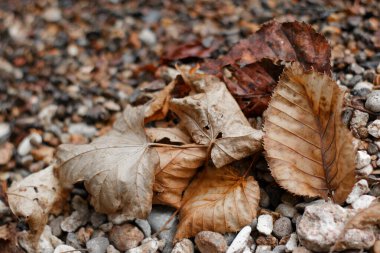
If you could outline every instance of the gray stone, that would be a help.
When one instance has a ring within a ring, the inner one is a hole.
[[[150,237],[151,235],[151,227],[148,221],[147,220],[139,219],[135,219],[135,223],[140,229],[143,233],[144,233],[145,237]]]
[[[19,145],[18,144],[17,153],[21,156],[25,156],[29,154],[33,147],[33,145],[37,145],[42,143],[42,138],[39,134],[35,133],[32,133],[23,139]]]
[[[349,67],[352,72],[358,75],[363,73],[365,69],[356,63],[354,63],[349,66],[351,67]]]
[[[6,142],[8,139],[11,133],[11,129],[8,123],[0,123],[0,144]]]
[[[380,120],[376,120],[374,121],[368,125],[368,133],[372,136],[376,138],[380,138]]]
[[[237,235],[236,237],[230,246],[227,251],[227,253],[239,253],[243,252],[246,247],[248,247],[248,241],[250,238],[250,234],[252,230],[253,229],[249,226],[245,226]]]
[[[237,234],[238,233],[234,233],[230,232],[231,233],[226,233],[225,232],[224,237],[226,241],[228,246],[230,246],[234,239],[236,238]]]
[[[195,242],[198,248],[201,253],[225,253],[227,249],[227,244],[224,238],[221,234],[215,232],[209,231],[203,231],[199,233],[198,233],[195,238]]]
[[[290,219],[286,217],[281,217],[274,222],[273,233],[279,239],[285,236],[290,235],[293,231],[292,227],[292,223]]]
[[[78,239],[76,234],[71,232],[69,232],[66,237],[66,244],[73,247],[77,249],[80,248],[82,248],[81,242]]]
[[[54,253],[64,253],[68,252],[73,253],[82,253],[79,251],[75,251],[75,248],[71,246],[67,245],[63,245],[65,244],[61,245],[60,245],[55,248]]]
[[[372,91],[368,96],[365,105],[366,109],[367,109],[373,112],[380,112],[380,91],[376,90],[374,91]]]
[[[270,206],[270,199],[268,195],[264,189],[260,188],[260,199],[259,203],[260,207],[267,208]]]
[[[52,230],[52,234],[56,236],[60,236],[62,234],[62,230],[60,226],[60,225],[64,219],[64,217],[63,216],[59,216],[51,220],[49,224]]]
[[[61,20],[62,16],[61,10],[59,8],[55,7],[49,7],[51,8],[47,8],[43,13],[42,16],[46,21],[51,22],[57,22]]]
[[[291,218],[295,217],[294,216],[297,212],[296,208],[287,204],[280,203],[282,204],[278,205],[275,211],[279,213],[283,216]]]
[[[357,110],[354,110],[352,120],[351,118],[350,126],[355,129],[357,129],[361,127],[365,127],[366,126],[369,119],[369,115],[368,113]]]
[[[146,238],[150,240],[144,240],[141,246],[126,251],[126,253],[156,253],[159,248],[163,246],[163,244],[165,244],[164,240],[158,241],[154,239],[148,238]]]
[[[176,243],[171,253],[193,253],[194,251],[194,246],[192,241],[188,239],[182,239],[182,240]]]
[[[124,251],[137,247],[144,238],[144,234],[135,226],[127,223],[127,224],[113,226],[113,227],[109,233],[109,238],[112,243],[118,250],[123,251]]]
[[[120,253],[120,251],[116,249],[113,245],[109,245],[107,248],[107,251],[105,252],[110,253]]]
[[[62,221],[61,225],[61,229],[66,232],[74,232],[80,227],[86,224],[88,220],[88,215],[86,215],[77,211],[74,211],[71,215],[67,217]]]
[[[109,240],[105,237],[97,237],[90,240],[86,243],[86,248],[88,249],[89,253],[106,253],[106,251],[109,245]]]
[[[272,251],[274,253],[285,253],[286,251],[286,246],[284,245],[279,245],[275,247]]]
[[[92,224],[95,228],[97,228],[101,225],[107,221],[107,217],[106,215],[95,212],[93,212],[90,218],[90,220]]]
[[[82,135],[88,138],[92,138],[97,132],[97,130],[95,127],[82,123],[77,123],[69,125],[68,132],[71,134],[75,134]]]
[[[297,235],[296,233],[292,233],[290,236],[290,237],[285,246],[286,247],[286,251],[291,252],[297,247],[298,239]]]
[[[256,249],[255,253],[271,253],[271,246],[267,245],[258,245]]]

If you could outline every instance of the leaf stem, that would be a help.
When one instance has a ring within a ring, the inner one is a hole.
[[[149,143],[148,146],[153,147],[161,147],[178,148],[184,148],[182,149],[191,148],[207,148],[208,146],[209,145],[193,144],[177,145],[168,144],[158,143]]]

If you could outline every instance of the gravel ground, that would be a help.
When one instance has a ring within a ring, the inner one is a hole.
[[[206,46],[218,41],[221,45],[212,54],[216,56],[227,51],[230,46],[256,31],[262,23],[274,18],[279,21],[290,21],[297,20],[309,23],[327,38],[332,48],[333,74],[338,83],[349,88],[351,105],[345,111],[343,118],[354,134],[358,144],[357,173],[365,190],[352,197],[351,206],[359,208],[380,195],[380,122],[377,118],[380,113],[380,43],[380,5],[378,1],[325,1],[319,0],[297,1],[276,0],[226,1],[137,1],[101,0],[97,1],[51,0],[36,1],[16,0],[5,0],[0,2],[0,183],[7,185],[51,164],[56,147],[62,143],[86,143],[108,130],[116,114],[128,104],[141,104],[150,99],[151,92],[162,89],[165,85],[165,79],[157,79],[161,58],[173,45],[198,40]],[[173,235],[177,221],[173,221],[169,230],[161,232],[156,240],[149,239],[172,214],[173,210],[165,207],[155,206],[148,220],[127,221],[123,216],[107,216],[96,213],[86,201],[88,195],[80,184],[75,187],[68,201],[66,210],[58,216],[51,215],[44,235],[47,239],[44,253],[61,252],[75,248],[98,253],[124,252],[140,245],[142,240],[146,248],[129,252],[147,252],[156,246],[163,252],[193,252],[193,248],[202,252],[224,252],[237,235],[231,233],[223,236],[217,233],[202,232],[193,240],[184,240],[173,249],[170,239]],[[313,199],[295,197],[278,187],[270,174],[263,159],[257,165],[257,177],[261,186],[260,216],[240,232],[239,237],[243,244],[249,246],[251,252],[310,252],[298,244],[295,226],[305,208]],[[23,223],[11,215],[6,203],[4,192],[0,191],[0,225],[18,222],[18,229],[28,229]],[[62,246],[54,251],[58,244],[68,245]]]

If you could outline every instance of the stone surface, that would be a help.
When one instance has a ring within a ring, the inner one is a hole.
[[[35,133],[32,133],[23,139],[19,145],[18,144],[17,153],[21,156],[25,156],[29,154],[33,147],[33,144],[41,144],[42,142],[42,138],[39,134]]]
[[[354,110],[352,118],[350,124],[351,128],[357,129],[361,127],[365,127],[366,126],[369,119],[369,115],[368,113],[357,110]]]
[[[50,7],[52,8],[47,8],[42,15],[42,16],[46,21],[51,22],[57,22],[61,20],[62,16],[61,10],[60,9],[55,7]]]
[[[113,226],[109,234],[109,238],[111,242],[118,250],[123,251],[124,251],[137,247],[144,238],[144,234],[135,226],[127,223],[128,224]]]
[[[194,246],[192,241],[188,239],[182,239],[182,240],[176,243],[171,253],[193,253],[194,251]]]
[[[380,120],[376,120],[374,121],[368,125],[368,133],[372,136],[376,138],[379,138],[380,136]]]
[[[270,253],[271,251],[271,246],[265,245],[258,245],[256,249],[255,253]]]
[[[376,90],[374,91],[372,91],[368,96],[365,105],[366,109],[367,109],[373,112],[380,112],[380,91]]]
[[[272,251],[274,253],[285,253],[286,249],[286,246],[284,245],[279,245],[275,247]]]
[[[373,171],[373,166],[370,164],[368,164],[368,165],[360,169],[357,169],[356,172],[358,175],[365,176],[369,176]]]
[[[76,251],[75,248],[68,245],[63,245],[65,244],[57,246],[54,250],[54,253],[65,253],[69,251],[71,252],[69,253],[81,253],[80,251]]]
[[[207,231],[203,231],[199,233],[198,233],[195,238],[195,242],[197,246],[201,253],[225,253],[227,249],[227,244],[224,238],[221,234],[215,232]]]
[[[318,252],[328,251],[332,245],[334,245],[340,236],[343,229],[347,221],[356,211],[345,209],[338,205],[330,203],[325,203],[323,204],[314,205],[306,207],[302,218],[297,227],[297,231],[298,237],[302,245],[306,247],[307,249]],[[358,231],[354,229],[350,229],[349,238],[344,238],[341,247],[354,246],[354,249],[367,248],[374,242],[373,231],[371,230]],[[368,238],[373,238],[373,240],[368,240]]]
[[[73,211],[70,216],[66,217],[62,222],[61,225],[61,229],[66,232],[73,232],[75,231],[80,227],[86,224],[89,218],[88,213],[82,213],[78,211]]]
[[[304,247],[297,247],[295,248],[294,248],[292,252],[295,253],[313,253]]]
[[[293,233],[291,234],[289,239],[285,245],[286,249],[286,251],[291,252],[297,247],[298,242],[298,238],[296,233]]]
[[[355,164],[356,162],[356,168],[359,169],[363,168],[371,163],[371,158],[369,154],[365,151],[358,151],[356,157]]]
[[[126,253],[156,253],[160,246],[163,246],[164,242],[163,241],[159,241],[149,238],[149,240],[145,241],[141,246],[131,249],[127,250]]]
[[[94,211],[91,215],[90,220],[92,225],[96,228],[97,228],[101,225],[107,221],[107,217],[106,215],[95,212]]]
[[[357,210],[361,210],[367,208],[371,205],[372,201],[373,201],[377,198],[376,197],[369,195],[362,195],[356,200],[352,203],[352,205],[353,209]]]
[[[95,127],[82,123],[76,123],[70,125],[68,131],[71,134],[77,134],[85,136],[88,138],[90,138],[94,136],[97,132],[97,130]]]
[[[150,237],[151,235],[151,227],[148,221],[147,220],[139,219],[135,219],[135,223],[143,233],[144,233],[145,237]]]
[[[109,242],[108,238],[104,237],[97,237],[87,241],[86,245],[86,249],[87,247],[89,253],[106,253],[106,251],[110,243]]]
[[[156,40],[156,35],[149,29],[143,29],[139,35],[140,40],[147,44],[148,45],[152,46],[152,45],[156,44],[157,38]]]
[[[272,233],[273,229],[273,218],[271,215],[265,214],[264,215],[260,215],[258,218],[257,229],[259,232],[264,234],[269,235]]]
[[[346,203],[350,204],[357,200],[360,196],[370,191],[367,180],[363,179],[361,179],[355,184],[351,192],[348,196],[346,200]]]
[[[11,129],[9,124],[7,123],[0,123],[0,144],[6,142],[8,139],[11,133]]]
[[[274,222],[273,230],[273,234],[278,238],[281,238],[285,236],[290,235],[293,231],[292,227],[292,223],[290,219],[286,217],[282,217],[278,219]]]
[[[0,142],[0,165],[6,165],[11,159],[13,154],[14,146],[13,144],[9,142],[3,143]]]
[[[109,245],[107,248],[106,253],[120,253],[120,251],[116,249],[113,245]]]
[[[278,205],[275,211],[279,213],[283,216],[290,218],[293,218],[294,216],[297,212],[296,208],[290,205],[281,203],[282,204]]]
[[[249,226],[245,226],[237,235],[233,242],[232,243],[229,247],[227,251],[227,253],[240,253],[244,251],[244,250],[248,245],[248,241],[250,237],[250,232],[251,234],[252,228]]]

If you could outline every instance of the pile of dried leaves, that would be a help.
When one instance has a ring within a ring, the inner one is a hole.
[[[136,107],[128,106],[108,133],[85,145],[61,145],[57,151],[55,164],[12,185],[8,192],[9,205],[15,215],[26,220],[30,229],[27,240],[35,249],[49,214],[59,208],[66,191],[75,183],[83,181],[96,211],[107,214],[121,213],[130,218],[147,218],[154,203],[177,207],[180,221],[175,240],[195,236],[199,231],[209,230],[223,233],[237,231],[251,222],[257,213],[260,194],[258,183],[252,175],[252,168],[258,156],[264,152],[272,174],[278,184],[293,194],[328,199],[340,204],[344,202],[355,182],[355,173],[353,137],[341,120],[345,91],[331,79],[330,48],[324,37],[313,30],[311,26],[297,22],[283,23],[271,22],[263,25],[261,29],[247,39],[236,44],[227,54],[216,59],[200,59],[200,67],[177,66],[178,76],[148,104]],[[163,62],[181,59],[209,56],[209,52],[194,44],[175,49],[166,56]],[[264,130],[254,128],[247,117],[262,115],[264,111]],[[172,127],[161,128],[151,127],[159,120],[170,120]],[[353,218],[349,226],[361,226],[363,217]],[[369,210],[366,217],[374,217],[370,223],[379,218]]]

